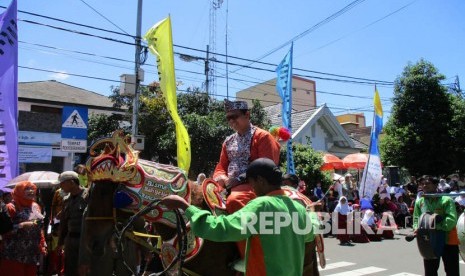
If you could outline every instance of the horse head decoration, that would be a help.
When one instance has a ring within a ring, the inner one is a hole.
[[[127,139],[121,132],[117,131],[109,138],[100,139],[91,146],[86,166],[89,181],[93,182],[87,212],[85,216],[83,245],[95,266],[91,264],[91,270],[97,271],[91,275],[112,275],[106,273],[110,270],[102,271],[104,256],[111,255],[105,262],[112,263],[113,268],[122,262],[115,259],[115,254],[118,250],[113,237],[118,230],[118,224],[124,224],[134,214],[145,208],[153,202],[171,194],[176,194],[184,198],[187,202],[202,207],[206,206],[201,186],[193,184],[182,169],[172,166],[139,159],[138,151],[134,150]],[[219,243],[206,241],[194,236],[187,226],[187,250],[185,258],[185,269],[191,271],[198,275],[232,275],[236,273],[227,265],[237,257],[237,250],[234,243]],[[168,266],[179,251],[178,241],[180,237],[176,236],[177,216],[173,211],[169,211],[158,205],[154,205],[148,212],[144,212],[143,219],[147,222],[153,223],[157,232],[161,235],[163,242],[160,253],[164,266]],[[136,261],[131,259],[130,245],[132,241],[126,241],[124,256],[125,262],[135,265]],[[134,230],[142,231],[144,222],[140,221],[134,225]],[[131,275],[128,269],[121,268],[117,275]],[[175,270],[170,270],[171,274],[175,274]]]

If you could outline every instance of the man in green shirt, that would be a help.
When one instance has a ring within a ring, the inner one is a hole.
[[[183,209],[190,222],[191,228],[195,235],[210,240],[219,242],[236,241],[247,239],[245,263],[246,263],[246,275],[302,275],[305,251],[305,242],[312,241],[314,237],[311,219],[306,210],[301,204],[288,197],[280,187],[282,180],[282,173],[272,160],[267,158],[259,158],[250,163],[246,172],[247,181],[251,184],[258,198],[252,200],[240,210],[230,215],[215,217],[209,212],[188,204],[183,198],[173,195],[165,197],[161,203],[170,209]],[[250,246],[251,238],[259,238],[259,246]]]
[[[434,197],[423,196],[416,200],[414,209],[413,228],[416,235],[420,216],[425,213],[437,214],[436,219],[436,229],[439,230],[444,231],[446,236],[443,253],[441,257],[443,261],[446,274],[449,276],[459,275],[459,251],[458,244],[459,244],[456,226],[457,222],[457,214],[454,201],[449,197],[446,196]],[[424,194],[436,193],[439,182],[438,178],[429,176],[425,176],[419,179],[419,188],[423,188]],[[424,259],[424,268],[426,276],[438,276],[437,272],[440,264],[440,258],[435,259]]]

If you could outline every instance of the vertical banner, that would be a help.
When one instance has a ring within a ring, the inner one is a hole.
[[[17,1],[13,0],[8,8],[0,16],[0,187],[4,187],[7,182],[18,175],[18,118],[17,103],[18,63],[18,52],[17,17]]]
[[[383,112],[379,94],[375,85],[374,106],[374,115],[373,124],[371,132],[369,154],[367,163],[364,169],[360,189],[362,198],[367,198],[371,199],[376,192],[381,180],[382,172],[380,157],[378,146],[378,137],[383,127]]]
[[[292,125],[291,121],[292,105],[292,64],[293,46],[293,42],[290,49],[288,53],[277,67],[276,72],[277,73],[276,88],[282,100],[282,116],[283,126],[288,129],[291,134],[292,135]],[[292,147],[292,136],[287,143],[287,173],[295,174]]]
[[[152,54],[157,55],[157,66],[159,75],[160,85],[165,101],[167,107],[175,124],[177,144],[177,156],[178,166],[188,172],[191,160],[191,154],[190,141],[187,130],[184,125],[179,116],[177,109],[176,82],[175,77],[173,48],[171,24],[170,16],[154,25],[145,35],[144,38],[148,43],[148,47]]]

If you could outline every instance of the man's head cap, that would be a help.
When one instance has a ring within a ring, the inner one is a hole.
[[[65,171],[60,174],[58,179],[58,183],[62,183],[68,180],[74,180],[72,179],[79,181],[79,178],[77,173],[73,171]]]
[[[248,106],[247,102],[243,101],[230,101],[226,99],[224,101],[224,106],[225,112],[227,112],[237,110],[248,110]]]
[[[281,183],[282,174],[281,170],[279,168],[274,162],[274,161],[268,158],[260,158],[251,162],[248,167],[246,172],[246,176],[247,178],[260,176],[264,177],[268,179],[273,179],[277,180]]]

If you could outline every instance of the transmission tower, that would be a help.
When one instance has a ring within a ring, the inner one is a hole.
[[[207,77],[206,85],[208,94],[211,95],[216,95],[216,55],[217,51],[216,46],[216,12],[221,6],[224,0],[211,0],[210,11],[209,20],[210,18],[209,33],[209,45],[207,53],[207,65],[208,65],[206,69]]]

